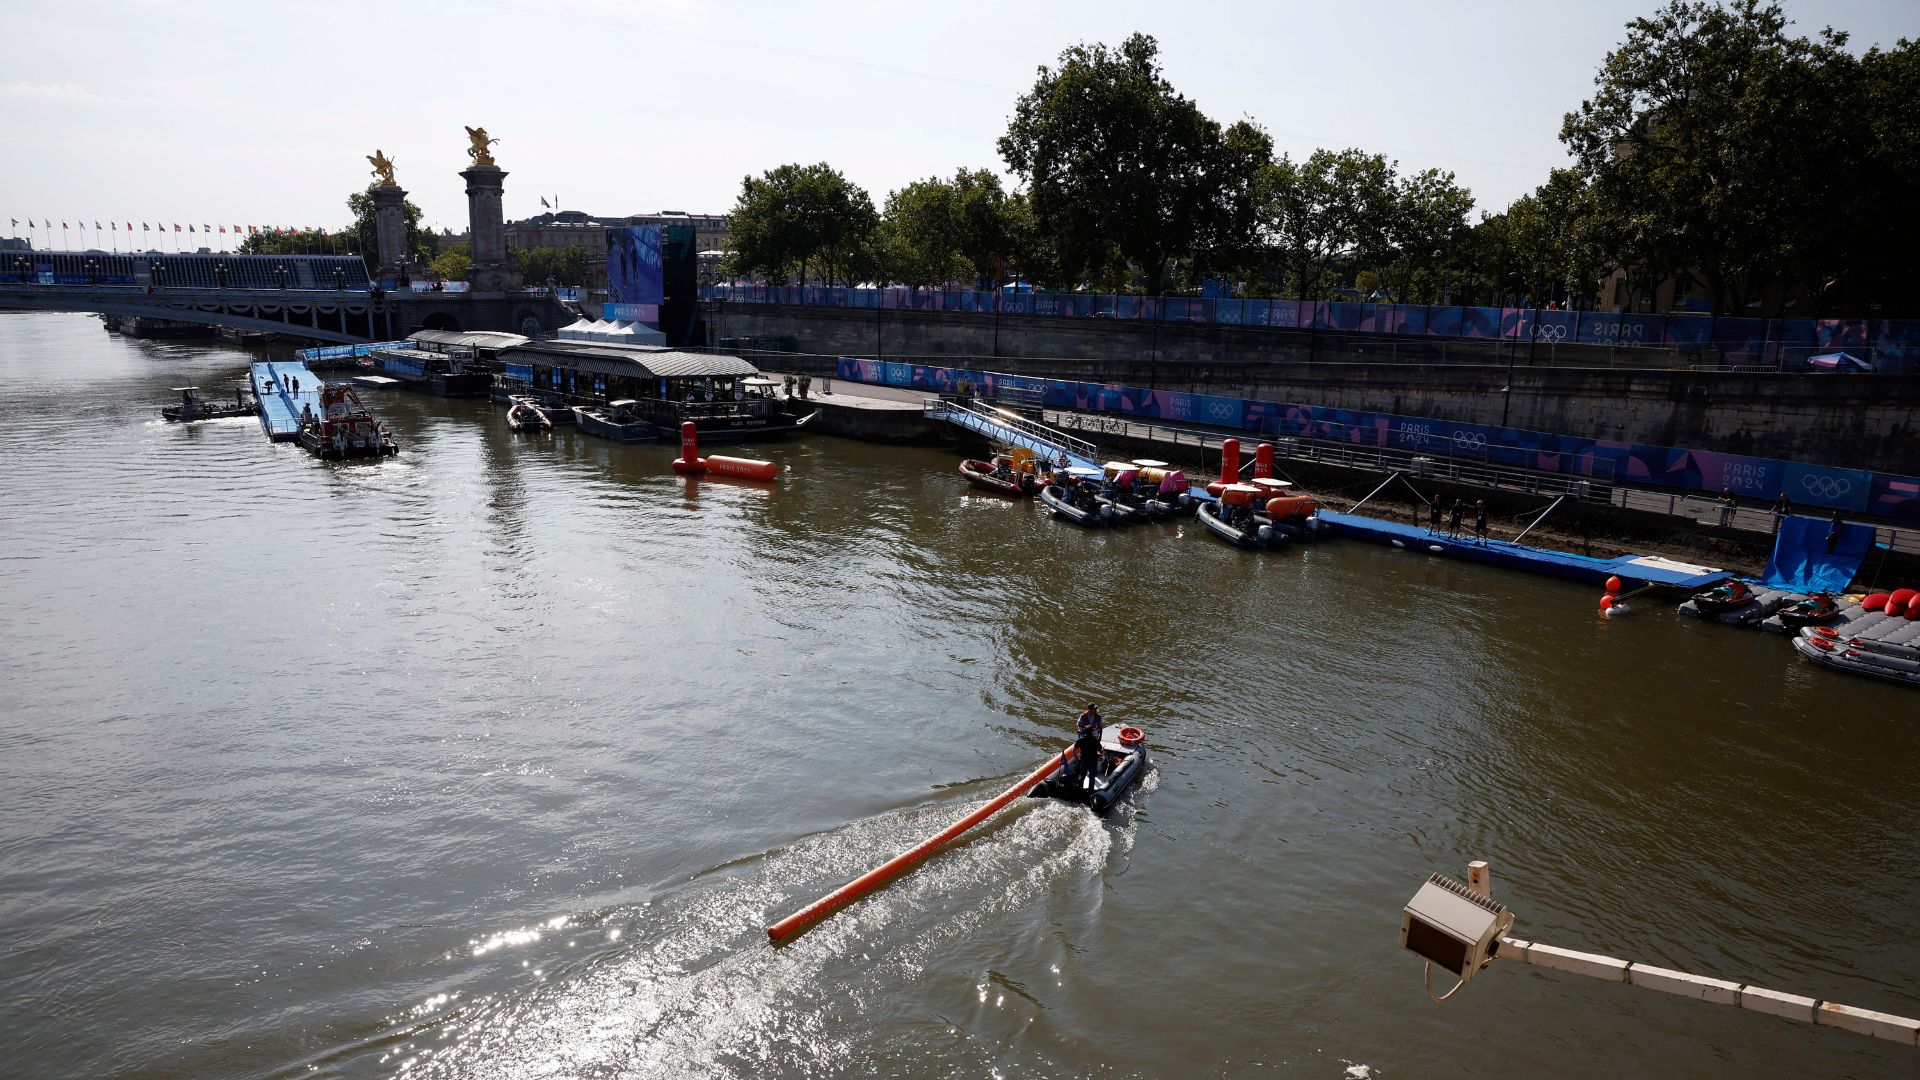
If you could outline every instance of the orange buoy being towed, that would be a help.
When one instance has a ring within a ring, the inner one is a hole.
[[[1070,746],[1032,773],[984,805],[963,817],[939,833],[767,928],[770,941],[775,945],[785,944],[816,923],[883,886],[936,853],[939,848],[981,822],[1037,785],[1074,756],[1074,748]]]

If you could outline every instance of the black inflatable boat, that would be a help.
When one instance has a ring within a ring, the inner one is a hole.
[[[1082,773],[1079,761],[1069,760],[1027,793],[1029,798],[1053,798],[1087,805],[1096,815],[1105,816],[1140,779],[1149,763],[1144,733],[1140,728],[1129,725],[1107,728],[1102,736],[1101,757],[1090,777]]]

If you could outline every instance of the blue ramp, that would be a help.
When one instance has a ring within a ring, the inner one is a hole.
[[[1765,585],[1787,591],[1808,594],[1821,591],[1841,592],[1850,584],[1873,545],[1875,530],[1871,525],[1845,523],[1830,553],[1826,539],[1832,523],[1818,518],[1790,515],[1782,520],[1775,547],[1761,580]]]

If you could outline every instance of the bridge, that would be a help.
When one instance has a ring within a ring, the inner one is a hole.
[[[194,254],[0,251],[0,310],[97,313],[286,334],[323,342],[347,344],[398,339],[420,328],[456,330],[501,329],[548,334],[574,317],[548,296],[507,294],[380,292],[368,276],[364,260],[358,256]]]

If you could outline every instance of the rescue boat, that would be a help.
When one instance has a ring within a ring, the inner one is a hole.
[[[1050,775],[1027,792],[1029,798],[1051,798],[1086,805],[1098,816],[1106,816],[1141,778],[1149,764],[1144,731],[1136,726],[1107,727],[1102,734],[1099,761],[1089,770],[1083,770],[1081,762],[1066,760]]]

